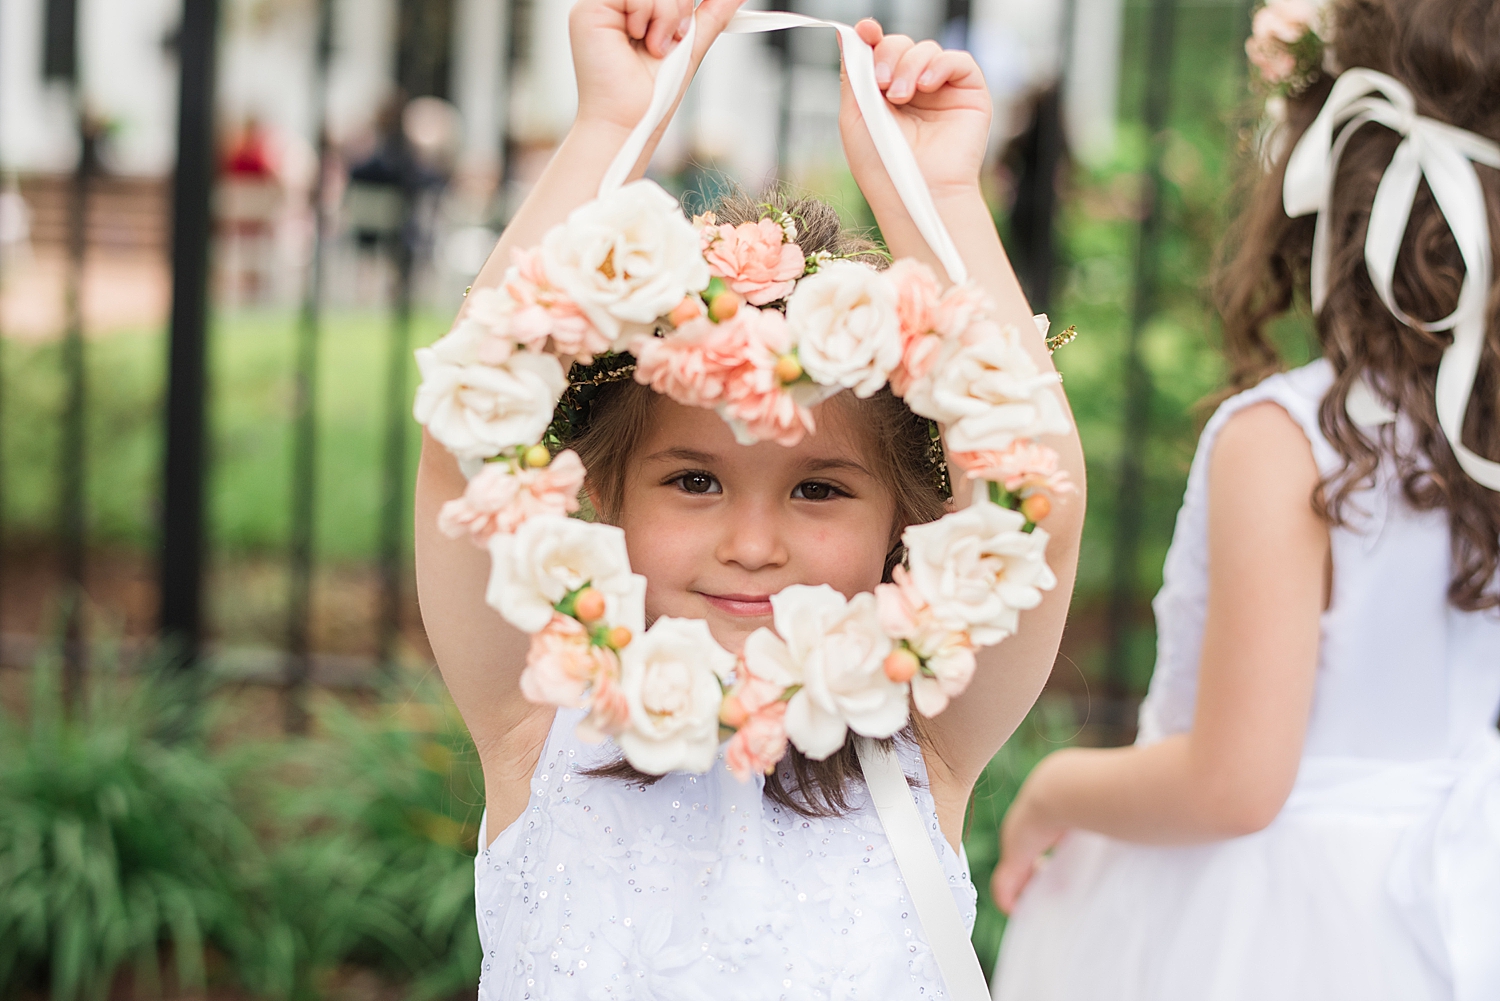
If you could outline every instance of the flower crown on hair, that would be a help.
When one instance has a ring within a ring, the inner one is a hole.
[[[1299,95],[1328,71],[1330,27],[1325,12],[1330,0],[1269,0],[1254,14],[1251,37],[1246,42],[1246,53],[1270,99],[1280,101]]]
[[[793,221],[773,213],[733,227],[704,216],[690,223],[665,190],[641,180],[579,208],[535,249],[518,252],[500,287],[473,291],[466,314],[448,335],[416,353],[422,377],[414,412],[435,439],[476,470],[463,496],[444,505],[439,526],[490,550],[493,566],[485,599],[515,626],[534,635],[520,687],[532,702],[589,710],[582,727],[588,737],[613,737],[642,772],[707,771],[727,733],[726,762],[741,777],[775,768],[789,740],[811,758],[827,758],[854,732],[889,737],[907,724],[909,703],[933,716],[966,687],[975,669],[975,648],[1001,642],[1056,581],[1044,558],[1048,535],[1037,524],[1072,486],[1039,436],[1070,430],[1054,374],[1041,372],[1021,342],[1028,332],[997,324],[989,298],[971,283],[943,289],[925,264],[903,259],[882,273],[857,262],[805,257]],[[634,378],[683,405],[716,409],[743,444],[769,440],[792,446],[815,429],[813,406],[844,388],[866,398],[888,384],[916,413],[944,424],[953,459],[969,479],[986,481],[975,506],[905,531],[908,560],[889,583],[849,600],[828,586],[788,588],[772,598],[775,628],[755,631],[738,659],[718,646],[701,620],[662,618],[645,629],[645,580],[631,571],[621,530],[572,518],[586,471],[572,450],[553,455],[541,442],[576,364],[617,359],[635,358]]]

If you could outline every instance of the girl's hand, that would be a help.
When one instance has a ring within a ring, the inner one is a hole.
[[[1051,822],[1044,817],[1041,805],[1047,780],[1046,764],[1049,759],[1043,759],[1028,777],[1003,819],[1000,837],[1001,856],[992,876],[991,892],[997,907],[1006,914],[1010,914],[1033,875],[1041,858],[1057,844],[1069,828]]]
[[[570,40],[578,87],[578,124],[583,125],[605,125],[628,133],[643,118],[649,106],[662,61],[686,35],[691,18],[697,19],[694,49],[687,81],[691,79],[704,55],[745,0],[705,0],[694,12],[694,0],[580,0],[569,14]]]
[[[986,155],[992,106],[982,73],[969,52],[944,50],[933,40],[917,43],[905,35],[886,35],[875,19],[864,19],[855,26],[860,37],[873,47],[877,81],[914,153],[920,169],[935,197],[978,191],[980,171]],[[840,128],[847,159],[854,178],[879,216],[876,200],[899,199],[878,156],[845,74],[842,85]]]

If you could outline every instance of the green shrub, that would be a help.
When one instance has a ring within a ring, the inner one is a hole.
[[[412,999],[447,996],[477,983],[481,960],[474,910],[473,859],[483,798],[482,779],[473,745],[441,685],[431,682],[386,702],[376,713],[356,712],[327,699],[316,714],[322,737],[288,746],[271,811],[277,825],[264,888],[273,925],[262,938],[266,945],[248,964],[246,981],[261,992],[280,997],[315,996],[321,979],[341,963],[357,963],[409,982]]]
[[[72,714],[63,710],[55,661],[45,657],[35,669],[27,722],[0,709],[0,994],[21,986],[46,987],[56,1001],[104,997],[122,966],[132,964],[137,984],[153,994],[162,982],[162,946],[169,946],[178,985],[190,988],[204,985],[206,948],[231,949],[244,925],[239,888],[256,857],[254,838],[235,810],[229,777],[195,737],[167,738],[181,725],[184,694],[181,684],[157,677],[132,681],[95,674],[89,696]]]

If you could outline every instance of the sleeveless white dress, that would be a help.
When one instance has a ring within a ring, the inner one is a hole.
[[[584,744],[573,733],[582,711],[559,709],[533,778],[530,806],[476,858],[476,905],[483,956],[480,1000],[561,999],[661,1001],[740,1001],[944,998],[943,984],[881,825],[862,783],[849,792],[853,813],[836,819],[805,818],[763,798],[763,777],[743,784],[726,771],[721,757],[706,775],[671,774],[651,786],[583,774],[618,757],[611,745]],[[961,914],[972,930],[976,898],[966,861],[953,851],[939,828],[920,750],[898,739],[896,750]]]
[[[993,987],[1000,1001],[1426,1001],[1500,1001],[1500,744],[1494,727],[1500,707],[1500,615],[1456,612],[1445,600],[1451,569],[1446,513],[1413,511],[1404,501],[1387,463],[1373,488],[1356,496],[1365,516],[1348,529],[1332,529],[1333,594],[1324,617],[1312,717],[1294,790],[1277,819],[1261,833],[1192,847],[1148,847],[1078,831],[1070,833],[1026,890],[1006,931]],[[1340,469],[1340,459],[1318,429],[1318,408],[1333,379],[1330,365],[1319,362],[1269,379],[1223,405],[1202,434],[1154,609],[1159,633],[1156,669],[1141,712],[1139,744],[1150,743],[1192,727],[1207,596],[1207,461],[1217,434],[1233,414],[1254,403],[1274,400],[1302,426],[1324,473]]]

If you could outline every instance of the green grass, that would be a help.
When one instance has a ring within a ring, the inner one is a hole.
[[[290,494],[295,316],[289,313],[237,313],[217,317],[210,337],[208,537],[216,551],[245,554],[277,553],[285,547]],[[326,319],[321,345],[318,389],[317,552],[333,561],[371,559],[375,552],[379,509],[389,320],[378,314],[334,313]],[[90,540],[95,543],[145,548],[154,545],[160,474],[166,339],[162,331],[122,331],[87,344],[86,475]],[[6,532],[43,538],[55,532],[59,426],[64,390],[58,344],[5,343],[3,452]],[[430,342],[444,331],[450,318],[419,314],[413,323],[412,346]],[[408,479],[413,476],[420,429],[409,423]],[[412,391],[417,383],[414,364],[407,373]]]

